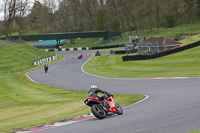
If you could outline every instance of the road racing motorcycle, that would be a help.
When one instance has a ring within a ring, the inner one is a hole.
[[[103,100],[100,100],[96,97],[87,97],[84,101],[85,104],[91,107],[91,110],[94,116],[99,119],[103,119],[107,116],[115,114],[121,115],[123,114],[123,110],[120,105],[114,102],[114,97],[110,92],[109,94],[105,94],[108,96],[107,103],[110,107],[111,108],[107,108],[103,106]]]

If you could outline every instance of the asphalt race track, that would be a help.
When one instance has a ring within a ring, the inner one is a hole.
[[[83,90],[88,91],[91,85],[94,84],[98,85],[98,87],[112,93],[131,94],[141,94],[150,96],[148,99],[138,104],[129,107],[124,110],[124,114],[120,116],[116,115],[105,118],[107,119],[99,120],[94,118],[84,121],[64,126],[38,131],[36,133],[183,133],[192,131],[200,129],[200,78],[174,79],[145,79],[137,80],[111,79],[101,78],[89,75],[81,71],[81,67],[90,57],[87,52],[83,52],[83,59],[75,59],[75,55],[80,54],[77,50],[73,52],[57,52],[56,55],[63,55],[67,57],[66,59],[50,65],[48,73],[44,73],[43,68],[30,72],[27,75],[35,81],[40,83],[62,88],[76,90]],[[71,55],[72,59],[67,58]]]

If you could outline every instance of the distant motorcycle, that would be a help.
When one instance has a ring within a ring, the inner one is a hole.
[[[48,65],[46,64],[45,63],[44,68],[45,73],[47,73],[48,69]]]
[[[91,107],[91,110],[95,117],[99,119],[104,119],[106,116],[116,114],[121,115],[123,114],[123,110],[120,105],[114,102],[114,96],[111,94],[107,94],[108,98],[107,100],[107,104],[111,105],[109,106],[111,107],[107,109],[107,108],[103,106],[103,100],[100,100],[96,97],[87,97],[84,101],[85,104]]]
[[[84,54],[80,54],[80,57],[79,55],[78,59],[82,59],[83,55]]]

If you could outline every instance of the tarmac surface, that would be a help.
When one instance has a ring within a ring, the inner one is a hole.
[[[63,126],[42,130],[36,131],[36,133],[101,133],[103,132],[116,133],[183,133],[200,129],[200,78],[181,78],[153,79],[115,79],[103,78],[86,74],[81,70],[81,66],[91,57],[91,52],[83,51],[84,52],[76,51],[71,52],[58,52],[55,54],[66,56],[66,59],[53,64],[49,65],[49,69],[48,73],[44,73],[43,68],[27,73],[28,76],[33,80],[38,83],[49,85],[66,89],[77,90],[83,90],[88,91],[92,84],[96,84],[100,88],[107,91],[112,93],[125,94],[141,94],[150,96],[148,99],[136,105],[124,109],[124,114],[120,116],[116,115],[111,116],[105,118],[107,119],[100,120],[93,118],[83,121]],[[77,55],[83,52],[83,59],[77,59]]]

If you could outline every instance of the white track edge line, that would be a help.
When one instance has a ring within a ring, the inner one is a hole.
[[[64,122],[60,125],[56,123],[60,123],[61,122],[57,122],[49,125],[44,125],[43,127],[49,126],[53,126],[54,127],[50,127],[46,129],[36,130],[39,131],[40,131],[54,128],[68,125],[76,123],[81,122],[95,118],[96,117],[91,117],[93,118],[84,119],[86,120],[74,121],[70,121],[70,120],[66,122]],[[122,109],[125,109],[129,107],[133,106],[142,102],[148,99],[150,97],[148,95],[144,95],[147,96],[143,99],[135,103],[125,107]],[[34,131],[18,131],[16,132],[14,133],[27,133],[36,132]],[[89,114],[92,115],[92,113]],[[87,114],[86,116],[88,116]]]
[[[99,76],[91,74],[83,70],[83,66],[92,58],[90,57],[81,67],[81,71],[86,74],[91,76],[99,78],[108,79],[123,80],[161,80],[165,79],[163,80],[170,79],[183,79],[196,78],[200,78],[200,77],[175,77],[165,78],[167,77],[159,78],[152,78],[138,79],[125,79],[121,78],[123,79],[117,78],[111,78]]]
[[[28,73],[29,72],[25,73],[26,77],[28,77],[28,79],[35,83],[39,84],[39,83],[35,81],[27,75]]]
[[[115,78],[111,78],[99,76],[91,74],[83,70],[83,66],[92,58],[90,57],[81,67],[81,71],[86,74],[94,77],[106,79],[110,79],[121,80],[144,80],[142,79],[125,79]]]
[[[135,105],[140,103],[148,99],[150,97],[147,95],[145,95],[145,98],[133,104],[129,105],[125,107],[124,108],[124,109]]]

